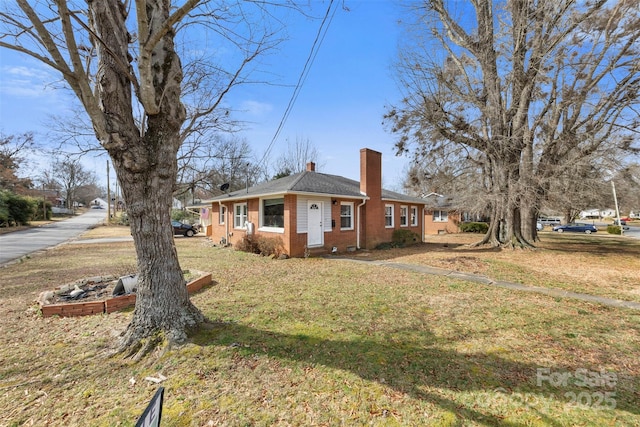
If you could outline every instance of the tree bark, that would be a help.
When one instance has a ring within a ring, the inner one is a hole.
[[[204,316],[190,301],[176,251],[170,217],[174,187],[177,173],[176,157],[180,144],[180,128],[185,119],[185,111],[180,99],[182,71],[179,59],[174,48],[173,31],[160,26],[170,17],[168,2],[153,1],[147,2],[146,15],[149,38],[164,30],[164,34],[154,46],[145,45],[146,39],[141,41],[140,51],[148,52],[150,80],[141,82],[148,90],[152,86],[154,96],[143,101],[146,128],[140,129],[133,118],[132,101],[132,82],[129,74],[123,73],[122,64],[129,64],[128,41],[130,37],[125,26],[126,12],[119,0],[88,1],[91,22],[95,33],[93,41],[98,53],[97,95],[101,102],[105,132],[96,129],[97,137],[110,154],[121,185],[136,249],[139,280],[136,302],[133,318],[123,335],[119,350],[130,354],[141,351],[145,352],[164,339],[170,342],[184,342],[189,327],[194,327],[205,320]]]

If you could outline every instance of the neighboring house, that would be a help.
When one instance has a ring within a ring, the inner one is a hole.
[[[211,203],[211,209],[206,212],[210,226],[206,226],[206,233],[215,242],[234,244],[249,234],[267,237],[281,237],[285,253],[294,257],[304,256],[307,251],[332,252],[343,252],[360,248],[371,249],[381,243],[391,241],[394,229],[407,229],[423,237],[424,200],[382,189],[381,153],[365,148],[360,151],[360,182],[343,177],[315,172],[315,163],[308,163],[306,171],[219,196],[207,201]]]
[[[610,209],[591,209],[580,212],[579,217],[582,219],[599,219],[609,217],[615,217],[616,213],[614,209],[608,208]]]
[[[451,233],[457,233],[461,231],[459,227],[461,220],[461,215],[459,211],[452,206],[451,199],[442,195],[435,193],[430,193],[424,197],[426,201],[426,206],[424,219],[425,225],[425,235],[431,235]]]
[[[92,207],[94,206],[98,206],[104,209],[106,209],[108,205],[108,204],[104,199],[100,198],[95,198],[90,202],[90,206]]]

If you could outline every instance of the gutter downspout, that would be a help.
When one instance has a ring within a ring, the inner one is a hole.
[[[361,210],[360,208],[365,205],[367,199],[363,198],[361,204],[357,206],[358,210],[358,223],[357,228],[356,243],[356,247],[358,250],[361,249],[360,243],[361,225]]]
[[[425,227],[426,209],[426,205],[423,205],[422,222],[422,231],[421,242],[424,243],[425,241]]]

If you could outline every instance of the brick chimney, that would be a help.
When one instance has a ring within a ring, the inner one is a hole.
[[[315,172],[315,163],[313,162],[308,162],[306,165],[306,171]]]
[[[385,226],[384,205],[382,201],[382,192],[381,153],[370,149],[365,148],[360,150],[360,191],[369,197],[359,213],[362,226],[360,230],[360,240],[362,247],[370,249],[373,248],[382,241],[389,240],[385,234]]]
[[[382,153],[366,148],[360,149],[360,191],[369,196],[371,200],[380,200],[381,196],[382,174],[381,169],[382,165],[381,161]]]

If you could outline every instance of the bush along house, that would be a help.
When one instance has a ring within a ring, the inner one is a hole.
[[[306,171],[219,196],[207,201],[211,207],[207,212],[206,234],[216,243],[236,245],[246,237],[279,240],[286,255],[300,257],[310,254],[341,253],[358,249],[372,249],[382,243],[391,242],[395,235],[410,236],[419,242],[424,234],[424,216],[425,200],[382,189],[382,154],[376,151],[365,148],[360,150],[360,182],[343,177],[316,172],[314,163],[308,163]]]

